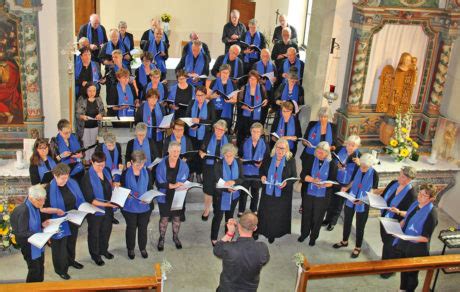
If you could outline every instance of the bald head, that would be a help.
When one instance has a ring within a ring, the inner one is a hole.
[[[258,219],[256,215],[253,213],[248,211],[243,214],[239,220],[239,225],[240,231],[239,229],[240,235],[242,231],[245,232],[250,233],[254,232],[257,228],[258,223]]]
[[[95,28],[97,28],[100,24],[100,20],[98,15],[96,14],[91,14],[89,19],[92,27]]]

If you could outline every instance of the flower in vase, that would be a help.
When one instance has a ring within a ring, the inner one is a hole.
[[[407,138],[406,136],[406,140],[409,142],[412,142],[414,140],[412,138],[408,136]]]
[[[4,216],[3,214],[3,219],[4,221],[8,221],[10,218],[11,217],[7,214],[5,214]]]
[[[390,140],[390,144],[392,147],[396,147],[398,145],[398,141],[394,139],[392,139]]]
[[[410,151],[408,149],[404,148],[402,150],[401,148],[400,155],[403,157],[407,157],[409,155]]]
[[[7,235],[9,232],[9,227],[3,227],[5,228],[0,228],[0,235],[3,236]]]
[[[8,204],[8,212],[11,213],[12,213],[15,208],[15,204]]]
[[[412,145],[415,149],[418,149],[419,147],[418,143],[414,141],[413,140]]]
[[[408,133],[408,129],[404,127],[402,127],[401,130],[401,132],[405,134]]]
[[[4,211],[4,207],[3,204],[0,204],[0,213]]]

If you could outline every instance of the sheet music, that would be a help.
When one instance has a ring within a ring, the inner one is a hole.
[[[28,238],[28,242],[36,247],[41,249],[48,241],[54,234],[55,233],[36,233],[34,234]]]
[[[328,184],[339,185],[339,183],[335,181],[329,180],[324,180],[326,181],[321,181],[316,184]]]
[[[385,200],[382,196],[374,194],[370,192],[366,192],[368,196],[369,201],[369,205],[374,208],[379,209],[384,209],[386,210],[391,209],[387,204]]]
[[[346,164],[346,163],[340,159],[340,157],[334,152],[332,152],[332,154],[344,167]]]
[[[202,184],[194,182],[191,182],[187,180],[187,181],[184,182],[184,185],[176,189],[176,191],[189,190],[187,189],[194,188],[201,188],[203,187]]]
[[[63,217],[51,219],[49,219],[49,223],[48,226],[43,229],[43,233],[49,233],[53,234],[58,232],[61,224],[65,221],[67,220],[67,216],[63,216]]]
[[[112,193],[112,197],[110,202],[111,202],[121,207],[124,207],[124,205],[131,191],[131,190],[126,188],[120,187],[115,187]]]
[[[75,210],[71,210],[67,212],[67,220],[72,223],[77,225],[81,225],[83,221],[88,213],[83,211]]]
[[[187,126],[192,127],[194,125],[196,125],[192,122],[192,118],[180,118],[183,122],[187,124]]]
[[[357,198],[353,195],[350,194],[346,192],[336,192],[335,194],[345,198],[350,201],[353,202],[357,200]]]
[[[226,182],[221,178],[220,177],[216,185],[216,188],[223,189],[230,189],[239,191],[243,191],[246,193],[252,198],[252,196],[249,191],[249,190],[244,187],[240,185],[225,186],[225,184]]]
[[[157,127],[162,128],[170,128],[172,119],[173,119],[174,115],[174,113],[164,116],[159,126]]]
[[[412,236],[404,234],[401,227],[399,222],[391,220],[386,220],[389,218],[379,217],[379,219],[382,224],[382,225],[387,233],[399,238],[403,240],[412,241],[416,241],[421,239],[421,236]]]
[[[157,157],[153,162],[150,162],[152,163],[148,165],[147,168],[151,169],[152,168],[157,165],[161,162],[162,158]]]
[[[171,207],[171,211],[178,210],[182,210],[187,192],[187,190],[178,190],[179,188],[175,191]]]
[[[300,179],[296,177],[289,177],[291,178],[286,178],[286,179],[279,183],[277,183],[266,181],[262,184],[271,185],[280,186],[284,183],[288,181],[292,180],[296,181]]]
[[[143,202],[148,203],[152,202],[153,199],[159,196],[165,196],[165,194],[160,192],[157,190],[156,190],[153,189],[146,192],[138,198],[139,200]]]
[[[120,122],[121,121],[128,122],[134,122],[134,117],[119,117]]]
[[[276,132],[272,132],[271,135],[275,137],[276,139],[280,139],[280,137]]]
[[[89,203],[85,202],[78,207],[79,212],[80,211],[81,211],[92,214],[95,214],[96,212],[105,213],[105,210],[99,208]]]

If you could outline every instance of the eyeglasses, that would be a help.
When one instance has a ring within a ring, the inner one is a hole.
[[[39,150],[44,150],[48,149],[48,147],[46,144],[45,146],[40,146],[36,148]]]
[[[276,149],[283,150],[283,151],[287,149],[284,147],[277,146]]]
[[[225,131],[225,129],[224,128],[220,128],[216,127],[215,130],[218,131]]]
[[[204,94],[196,94],[196,97],[203,97],[206,95]]]

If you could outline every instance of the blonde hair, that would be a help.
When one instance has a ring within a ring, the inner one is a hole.
[[[290,160],[293,156],[293,154],[290,150],[289,148],[289,144],[287,140],[285,138],[281,137],[281,138],[277,140],[271,152],[270,156],[273,157],[276,153],[276,148],[281,144],[282,144],[286,147],[287,151],[285,157],[286,155],[286,160]]]

